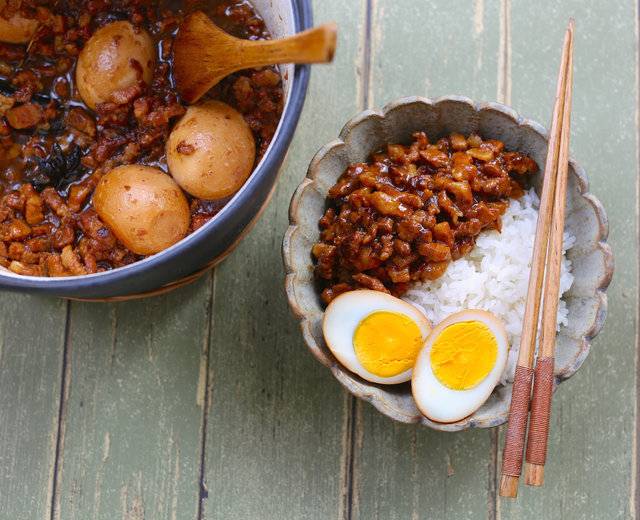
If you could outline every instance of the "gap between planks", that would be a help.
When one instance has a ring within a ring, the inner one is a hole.
[[[61,470],[60,457],[64,440],[65,419],[69,386],[68,376],[69,366],[69,361],[71,318],[72,303],[69,299],[66,303],[65,318],[65,327],[63,343],[63,351],[61,371],[61,378],[59,394],[59,406],[57,422],[57,426],[54,461],[51,479],[50,519],[55,520],[58,516],[59,501],[58,496],[58,484],[61,474]]]
[[[355,502],[354,497],[356,482],[355,471],[356,461],[355,452],[357,444],[358,430],[359,426],[358,421],[358,411],[357,400],[352,394],[346,394],[345,403],[346,420],[344,432],[343,455],[341,486],[342,499],[340,504],[341,510],[339,516],[344,520],[352,520],[354,516]]]
[[[370,109],[372,100],[372,87],[373,83],[372,79],[373,69],[373,30],[374,4],[375,0],[365,0],[364,5],[363,17],[364,25],[361,61],[362,59],[362,73],[359,78],[360,87],[358,90],[358,98],[357,103],[361,111],[362,110]]]
[[[640,469],[637,452],[640,439],[640,426],[637,421],[640,414],[640,381],[639,377],[640,363],[639,357],[640,343],[638,329],[640,322],[640,290],[636,290],[636,311],[635,316],[636,320],[635,335],[635,396],[633,425],[635,425],[632,452],[633,460],[631,484],[631,501],[630,508],[634,519],[640,518],[640,492],[638,484],[640,480]],[[635,209],[636,215],[636,279],[640,281],[640,258],[638,254],[640,250],[640,230],[637,226],[640,218],[640,4],[640,0],[636,0],[634,7],[635,11],[635,21],[634,28],[636,41],[635,58],[635,77],[636,97],[635,118],[636,140],[636,205]]]
[[[48,517],[52,520],[58,520],[60,503],[58,492],[58,486],[61,476],[62,467],[61,460],[65,432],[67,404],[69,392],[69,366],[72,318],[72,308],[73,302],[67,300],[66,307],[65,328],[63,344],[63,350],[59,396],[59,405],[56,430],[55,452],[53,466],[51,474],[50,497],[49,503],[50,513]],[[208,497],[208,493],[205,482],[206,437],[210,396],[210,386],[211,382],[209,377],[210,345],[213,318],[212,313],[215,290],[215,268],[211,271],[207,299],[207,329],[204,341],[202,355],[205,366],[201,424],[201,442],[199,484],[197,491],[198,495],[196,515],[196,520],[202,520],[204,512],[204,500]]]
[[[502,431],[502,426],[490,429],[489,434],[489,457],[487,498],[488,496],[487,513],[487,520],[496,520],[498,517],[497,507],[499,468],[501,459],[499,450],[500,440],[500,434]]]
[[[498,84],[497,101],[509,106],[511,101],[511,0],[501,0],[500,14]],[[501,426],[496,429],[492,429],[490,435],[490,459],[487,513],[488,520],[500,520],[501,516],[500,503],[500,495],[496,491],[500,476],[499,467],[501,460],[501,447],[500,438],[503,427]]]
[[[204,384],[204,394],[202,400],[201,435],[200,470],[198,482],[197,520],[202,520],[204,516],[205,507],[205,501],[208,497],[208,490],[205,481],[205,474],[207,430],[209,416],[210,390],[211,381],[209,376],[210,369],[211,334],[213,327],[213,301],[215,294],[217,268],[214,268],[209,275],[207,301],[207,329],[205,335],[201,363],[205,363]]]
[[[500,13],[500,40],[498,74],[498,93],[497,91],[498,102],[510,106],[511,102],[511,18],[510,14],[511,8],[511,0],[501,0]]]

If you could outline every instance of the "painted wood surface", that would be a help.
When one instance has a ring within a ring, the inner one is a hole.
[[[211,275],[196,283],[162,296],[122,304],[72,303],[70,311],[64,398],[61,420],[55,502],[57,519],[73,519],[110,518],[116,510],[127,518],[192,518],[197,514],[199,497],[201,438],[211,291]]]
[[[0,297],[0,397],[0,517],[22,519],[39,518],[50,518],[55,469],[65,340],[68,303],[62,300],[3,293]]]
[[[638,518],[636,441],[637,437],[638,197],[638,2],[471,0],[450,3],[401,0],[315,0],[314,22],[337,21],[341,30],[334,64],[314,67],[306,104],[276,194],[258,224],[225,262],[198,282],[163,296],[118,304],[93,304],[1,293],[0,307],[0,519],[48,519],[381,518]],[[609,290],[609,317],[582,369],[554,395],[546,482],[542,490],[521,486],[518,500],[499,499],[497,492],[504,428],[447,434],[395,423],[349,395],[308,353],[284,296],[280,245],[288,219],[288,202],[316,149],[337,134],[345,121],[364,107],[379,107],[403,95],[465,94],[480,101],[504,101],[524,116],[548,124],[563,30],[570,15],[576,18],[576,58],[571,152],[588,171],[592,191],[603,203],[610,218],[610,241],[616,257],[616,272]]]

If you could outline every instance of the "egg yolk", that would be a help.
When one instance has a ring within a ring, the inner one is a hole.
[[[409,317],[400,313],[388,311],[376,311],[365,317],[357,326],[353,336],[353,346],[356,357],[365,369],[376,376],[385,377],[392,377],[400,374],[413,367],[423,342],[422,334],[417,324]]]
[[[453,390],[468,390],[479,384],[491,371],[497,360],[498,352],[497,340],[487,325],[479,321],[467,321],[453,324],[445,328],[438,336],[432,345],[431,354],[431,367],[436,378],[444,385]]]

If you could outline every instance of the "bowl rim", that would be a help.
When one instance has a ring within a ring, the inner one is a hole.
[[[167,249],[131,264],[107,271],[99,273],[66,277],[40,277],[28,276],[0,270],[0,289],[25,292],[33,294],[48,294],[69,297],[82,297],[93,290],[117,283],[121,287],[145,272],[155,270],[176,263],[179,258],[191,251],[205,248],[210,238],[217,230],[231,225],[239,208],[250,204],[263,183],[268,181],[270,172],[278,170],[285,157],[299,118],[306,95],[310,74],[310,65],[295,65],[289,98],[279,122],[276,132],[269,148],[246,182],[214,217],[200,228]],[[313,21],[311,0],[291,0],[293,16],[293,26],[295,33],[311,28]],[[173,280],[168,279],[153,285],[157,287]],[[119,290],[118,295],[127,296]]]
[[[469,416],[457,422],[446,424],[432,421],[420,413],[416,416],[404,413],[383,400],[370,388],[364,388],[357,384],[361,381],[371,385],[341,365],[330,352],[323,352],[311,330],[309,318],[298,301],[295,292],[296,272],[291,243],[300,226],[298,213],[304,192],[315,184],[318,164],[333,149],[340,146],[349,146],[346,139],[352,129],[361,122],[372,117],[384,119],[387,114],[399,106],[414,103],[422,103],[431,106],[448,102],[462,103],[472,107],[474,111],[491,110],[499,112],[516,125],[528,127],[548,142],[549,134],[545,127],[536,121],[521,117],[514,109],[497,102],[477,102],[467,96],[457,95],[444,95],[434,98],[416,95],[399,98],[388,103],[381,109],[367,109],[353,116],[342,128],[338,137],[327,142],[316,152],[309,165],[306,176],[294,191],[289,208],[289,224],[283,240],[282,253],[285,270],[285,291],[288,302],[299,323],[305,343],[315,358],[328,368],[343,387],[355,396],[370,403],[383,414],[398,422],[423,424],[439,431],[458,431],[472,427],[493,427],[505,423],[508,418],[508,407],[505,413],[482,420]],[[592,208],[598,223],[596,247],[602,255],[604,271],[595,292],[598,299],[597,312],[592,322],[580,340],[579,354],[566,369],[555,373],[553,389],[577,372],[590,350],[591,341],[603,327],[607,312],[607,297],[605,292],[613,276],[614,259],[612,250],[607,241],[609,229],[608,218],[601,202],[590,192],[586,172],[574,158],[570,156],[569,161],[577,179],[580,194]],[[505,386],[510,394],[510,388]]]

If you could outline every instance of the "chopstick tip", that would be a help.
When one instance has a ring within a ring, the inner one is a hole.
[[[531,463],[526,463],[525,476],[525,484],[531,486],[542,486],[544,477],[544,472],[545,466],[543,465]]]
[[[519,479],[520,478],[508,475],[503,475],[501,479],[500,492],[500,496],[510,498],[516,498],[518,491]]]

